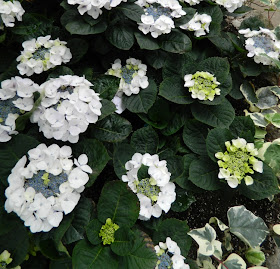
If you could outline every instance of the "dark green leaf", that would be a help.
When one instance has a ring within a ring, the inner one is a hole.
[[[125,16],[132,20],[137,22],[141,22],[141,15],[144,14],[143,8],[142,8],[134,3],[123,3],[123,2],[115,8],[121,10]]]
[[[101,227],[102,227],[102,223],[97,220],[98,219],[93,219],[88,225],[86,228],[86,231],[87,237],[91,244],[96,245],[100,244],[102,241],[99,235]]]
[[[122,227],[117,230],[114,235],[115,239],[113,243],[111,244],[111,248],[114,253],[120,256],[124,256],[129,255],[131,251],[133,248],[134,243],[134,239],[135,235],[134,234],[130,229],[126,227]]]
[[[174,181],[181,176],[184,171],[184,167],[183,158],[180,156],[173,156],[166,158],[168,171],[171,173],[171,177],[170,180]]]
[[[160,48],[156,40],[156,39],[153,38],[149,36],[143,34],[139,32],[135,32],[134,34],[138,44],[141,49],[152,50],[156,50]]]
[[[171,210],[175,212],[182,212],[186,210],[190,207],[190,205],[196,201],[195,197],[192,195],[187,193],[187,191],[179,187],[176,187],[176,198],[175,202],[172,203]]]
[[[106,99],[102,99],[101,101],[102,105],[101,112],[101,116],[97,119],[100,120],[101,120],[115,112],[116,108],[115,104],[112,102]]]
[[[252,30],[259,30],[260,26],[261,27],[265,28],[264,22],[257,16],[252,16],[254,17],[250,17],[242,21],[241,26],[240,24],[240,29],[246,29],[248,28]]]
[[[112,100],[115,95],[119,89],[120,79],[116,77],[107,75],[102,75],[92,80],[93,86],[94,91],[100,94],[100,97],[104,99]]]
[[[138,179],[142,179],[149,178],[150,177],[148,173],[149,166],[143,165],[143,163],[137,173],[137,177]]]
[[[66,75],[74,75],[74,72],[69,68],[65,66],[60,66],[56,67],[48,76],[48,79],[54,78],[58,78],[59,76]]]
[[[67,43],[67,47],[71,49],[70,50],[72,54],[72,58],[70,63],[72,64],[77,62],[87,53],[89,46],[86,40],[78,38],[72,38],[74,39],[70,39]]]
[[[245,139],[246,139],[247,142],[254,142],[255,128],[254,122],[252,120],[249,116],[238,116],[240,117],[235,117],[234,121],[232,123],[229,128],[231,132],[235,137],[236,138],[241,137]]]

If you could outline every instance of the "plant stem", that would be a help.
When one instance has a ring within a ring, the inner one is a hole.
[[[219,262],[219,264],[223,264],[221,265],[223,266],[227,269],[230,269],[222,262],[224,261],[222,261],[213,255],[211,256]]]

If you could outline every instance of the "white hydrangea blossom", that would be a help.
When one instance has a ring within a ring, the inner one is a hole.
[[[73,5],[77,4],[79,5],[78,8],[79,13],[82,15],[86,13],[92,17],[92,18],[97,19],[102,13],[102,8],[109,10],[114,7],[118,6],[121,2],[127,2],[127,0],[67,0],[68,4]]]
[[[161,242],[158,243],[160,244],[155,246],[155,250],[158,257],[158,261],[156,266],[155,269],[165,268],[182,269],[190,269],[189,265],[184,263],[185,257],[181,255],[181,251],[179,247],[175,241],[174,241],[169,237],[167,237],[165,243]]]
[[[276,37],[273,31],[260,27],[260,30],[250,30],[249,28],[245,29],[239,30],[239,33],[244,35],[247,38],[245,42],[245,47],[248,51],[247,57],[254,57],[254,61],[257,63],[261,63],[264,65],[274,65],[273,61],[267,57],[265,56],[266,55],[272,58],[278,60],[280,55],[280,42]],[[262,54],[266,54],[264,55],[260,55]]]
[[[138,60],[134,58],[130,58],[126,60],[126,65],[122,66],[120,59],[116,59],[112,65],[112,68],[107,71],[106,74],[118,77],[120,78],[120,83],[118,91],[112,101],[117,107],[116,113],[120,114],[126,109],[122,101],[122,95],[124,94],[128,96],[139,93],[140,89],[144,89],[148,87],[149,83],[146,75],[147,69],[147,65],[142,64],[141,60]]]
[[[229,12],[233,12],[238,8],[239,8],[244,4],[245,0],[214,0],[214,2],[215,2],[219,5],[224,6],[227,10]]]
[[[27,78],[22,78],[16,76],[1,82],[0,95],[0,142],[6,142],[10,140],[12,135],[18,133],[15,130],[16,126],[15,122],[19,115],[32,110],[34,103],[33,96],[34,92],[39,91],[40,89],[38,84],[36,84],[31,80]]]
[[[144,220],[149,220],[153,216],[158,218],[162,213],[162,209],[166,214],[170,209],[171,205],[175,200],[176,196],[175,189],[175,183],[170,182],[170,178],[171,174],[167,168],[167,164],[165,160],[160,161],[158,155],[151,155],[147,153],[143,155],[139,153],[135,153],[132,157],[132,160],[128,161],[125,165],[126,170],[128,170],[126,175],[122,176],[122,182],[128,182],[128,185],[134,193],[136,193],[138,198],[140,202],[140,208],[139,219]],[[142,166],[146,166],[148,170],[147,173],[147,178],[138,178],[138,171]]]
[[[5,26],[8,27],[14,27],[15,23],[15,17],[18,21],[22,21],[22,17],[25,12],[25,11],[22,7],[19,1],[13,0],[15,1],[10,1],[0,0],[0,13],[1,17],[0,24],[0,29],[1,29],[5,28],[1,25],[1,20]]]
[[[88,182],[89,178],[88,173],[92,173],[92,169],[87,165],[88,159],[84,153],[77,159],[71,160],[72,151],[69,146],[64,146],[60,148],[58,145],[54,144],[48,147],[44,144],[40,144],[35,148],[28,151],[28,156],[23,156],[16,164],[8,178],[9,185],[5,192],[7,199],[5,203],[5,208],[8,213],[15,212],[24,222],[24,226],[30,226],[31,233],[42,232],[48,232],[54,227],[58,227],[63,218],[63,213],[68,214],[75,208],[80,198],[80,194],[84,189],[84,185]]]
[[[50,40],[51,36],[49,34],[48,36],[35,38],[34,39],[23,42],[22,45],[24,49],[21,53],[21,55],[17,57],[16,61],[21,62],[16,66],[21,75],[25,75],[30,76],[34,74],[34,73],[39,74],[56,66],[69,62],[72,57],[72,55],[69,48],[66,47],[67,42],[58,40]]]
[[[206,14],[201,14],[195,13],[194,17],[187,23],[183,25],[180,26],[180,28],[186,30],[190,31],[194,31],[194,35],[197,37],[199,37],[203,35],[206,35],[206,33],[209,33],[209,27],[212,20],[211,16],[210,16]]]
[[[196,5],[200,3],[202,0],[185,0],[183,1],[187,3],[191,6]]]
[[[69,75],[66,75],[51,79],[44,83],[40,86],[41,90],[44,95],[38,108],[35,110],[30,119],[32,123],[37,123],[46,138],[54,138],[57,140],[68,141],[72,143],[78,142],[79,138],[79,134],[86,131],[90,123],[96,123],[101,113],[102,104],[100,101],[99,94],[89,87],[93,85],[83,77]]]
[[[134,3],[144,8],[145,14],[141,15],[141,23],[138,23],[139,27],[140,32],[141,30],[145,35],[150,32],[153,38],[157,38],[160,34],[166,34],[170,33],[172,28],[176,28],[174,23],[173,18],[179,18],[187,13],[182,9],[182,7],[177,0],[139,0]]]

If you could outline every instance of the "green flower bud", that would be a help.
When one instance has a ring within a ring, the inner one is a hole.
[[[100,230],[99,235],[102,239],[103,245],[110,244],[112,244],[114,241],[115,240],[114,235],[115,231],[119,229],[119,226],[117,224],[113,223],[111,219],[109,217],[106,221],[106,223],[102,226]]]

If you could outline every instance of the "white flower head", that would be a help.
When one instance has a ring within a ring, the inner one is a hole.
[[[0,91],[0,142],[6,142],[10,140],[12,134],[17,134],[15,120],[22,114],[28,111],[32,110],[34,104],[33,95],[35,91],[40,91],[39,85],[34,83],[33,81],[27,78],[16,77],[2,81]]]
[[[36,39],[25,41],[22,45],[24,49],[21,53],[21,55],[17,57],[16,61],[21,62],[16,66],[21,75],[25,75],[30,76],[34,74],[34,73],[39,74],[63,63],[67,63],[71,60],[72,56],[70,49],[66,47],[67,42],[58,40],[60,39],[53,40],[49,39],[52,37],[50,35],[43,37],[39,37]]]
[[[170,209],[171,205],[175,200],[176,196],[175,189],[175,183],[170,182],[170,178],[171,174],[167,168],[167,164],[165,160],[160,161],[158,155],[151,155],[147,153],[143,155],[139,153],[135,153],[132,157],[133,158],[124,165],[127,171],[127,174],[122,176],[122,181],[127,182],[129,187],[131,188],[134,193],[136,193],[140,202],[140,208],[139,219],[146,220],[150,219],[151,216],[158,217],[162,214],[162,209],[166,214]],[[139,169],[146,169],[146,174],[144,178],[138,178],[138,173]]]
[[[228,12],[233,12],[238,8],[242,6],[244,4],[245,0],[215,0],[214,2],[218,3],[217,4],[222,6],[226,8]]]
[[[176,28],[173,19],[179,18],[187,13],[182,9],[182,7],[177,0],[139,0],[134,3],[144,8],[144,13],[141,17],[141,23],[138,23],[139,27],[140,32],[141,30],[145,35],[151,33],[152,38],[156,38],[163,34],[167,34],[171,32],[172,28]]]
[[[165,243],[159,241],[159,245],[155,246],[155,250],[158,258],[158,261],[156,266],[155,269],[165,268],[182,269],[188,269],[190,268],[188,264],[185,264],[184,259],[185,261],[185,257],[181,255],[181,251],[179,247],[175,241],[174,241],[169,237],[167,237]]]
[[[57,140],[68,141],[75,144],[79,139],[79,134],[85,132],[90,123],[96,123],[101,113],[101,109],[102,105],[100,101],[99,94],[89,87],[93,85],[83,77],[65,75],[58,78],[51,79],[40,86],[44,96],[41,103],[37,109],[35,110],[30,119],[32,123],[38,123],[40,129],[47,138],[54,138]]]
[[[211,16],[210,16],[206,14],[201,14],[195,13],[194,17],[187,23],[183,25],[180,26],[181,29],[184,29],[190,31],[194,31],[195,36],[198,37],[203,36],[201,35],[206,35],[206,33],[209,33],[209,27],[212,20]]]
[[[7,199],[5,203],[5,208],[8,213],[15,212],[24,222],[25,226],[29,226],[32,233],[40,232],[42,231],[47,232],[54,227],[58,227],[63,217],[63,213],[68,214],[75,208],[80,198],[80,194],[84,189],[84,185],[88,182],[89,178],[87,173],[91,173],[91,169],[87,164],[87,156],[83,154],[75,161],[79,166],[74,165],[73,159],[70,159],[72,152],[71,148],[67,146],[60,147],[55,144],[48,147],[44,144],[40,144],[35,148],[28,151],[28,159],[25,155],[18,161],[8,178],[9,185],[5,192]],[[66,157],[65,152],[70,153]],[[68,163],[66,170],[65,163]]]
[[[260,27],[260,30],[255,30],[245,29],[239,30],[239,33],[244,35],[247,38],[245,42],[245,47],[248,52],[247,56],[253,58],[256,63],[261,63],[264,65],[275,65],[273,61],[268,57],[278,60],[280,56],[280,41],[276,37],[275,33],[271,30]]]
[[[15,23],[15,19],[19,20],[17,21],[22,21],[22,17],[25,12],[25,11],[22,7],[19,1],[13,0],[14,1],[8,0],[9,1],[1,0],[0,1],[0,17],[1,15],[0,29],[1,29],[5,28],[1,25],[3,21],[3,24],[7,27],[14,27]]]

